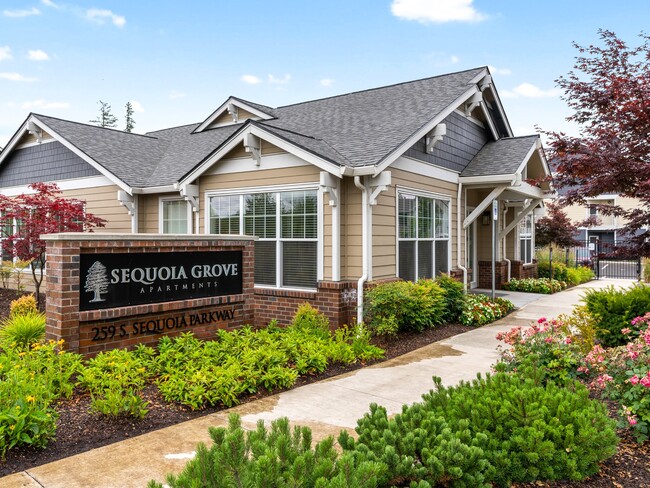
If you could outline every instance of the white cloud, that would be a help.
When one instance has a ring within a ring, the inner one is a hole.
[[[391,7],[391,12],[397,17],[407,20],[413,20],[423,23],[443,23],[456,21],[459,22],[479,22],[485,20],[487,16],[477,11],[472,5],[473,0],[393,0]]]
[[[25,82],[31,82],[36,81],[36,78],[34,78],[26,77],[18,73],[14,72],[0,72],[0,79],[5,79],[10,81]]]
[[[460,63],[460,58],[456,55],[447,53],[443,51],[435,51],[425,56],[425,59],[432,64],[437,67],[443,67]]]
[[[253,75],[247,74],[246,74],[241,77],[241,81],[251,85],[259,84],[262,81],[258,77]]]
[[[14,18],[18,18],[37,15],[41,14],[40,10],[34,7],[30,8],[32,9],[26,10],[27,9],[21,10],[4,10],[3,13],[4,16]]]
[[[48,54],[45,52],[41,50],[29,50],[28,53],[28,59],[34,61],[45,61],[50,59]]]
[[[500,93],[503,98],[516,98],[520,97],[529,98],[541,98],[556,97],[561,94],[561,90],[556,88],[547,90],[543,90],[532,84],[525,82],[510,90],[505,90]]]
[[[70,104],[67,102],[48,102],[41,99],[25,102],[21,105],[22,108],[27,110],[40,109],[49,109],[47,110],[56,109],[65,109],[70,108]]]
[[[508,68],[498,68],[491,65],[487,65],[489,69],[492,74],[503,75],[511,75],[512,73],[510,69]]]
[[[11,60],[13,57],[11,53],[11,50],[9,46],[2,46],[4,47],[0,47],[0,61],[7,60]]]
[[[175,90],[172,90],[169,95],[169,98],[172,99],[177,99],[186,97],[186,93]]]
[[[114,14],[112,11],[105,9],[90,9],[86,11],[86,17],[87,19],[100,25],[102,25],[108,20],[118,27],[123,27],[126,23],[125,17]]]
[[[140,102],[133,100],[130,102],[134,112],[138,112],[140,113],[144,112],[144,108],[142,106]]]
[[[61,8],[60,5],[59,5],[55,3],[51,0],[41,0],[41,3],[46,6],[49,7],[58,9]]]
[[[451,64],[458,64],[460,62],[460,58],[459,57],[455,55],[451,55],[450,60]]]
[[[329,78],[325,78],[320,81],[321,86],[328,87],[334,84],[335,82],[335,80]]]
[[[283,78],[278,78],[271,74],[269,74],[268,77],[268,81],[270,84],[283,85],[287,84],[290,80],[291,79],[291,75],[290,74],[286,74]]]

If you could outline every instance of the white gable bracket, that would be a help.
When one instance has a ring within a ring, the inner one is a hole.
[[[441,141],[446,134],[446,124],[442,123],[437,124],[432,131],[428,133],[425,139],[426,151],[427,153],[431,153],[435,145],[440,141]]]
[[[471,115],[472,111],[479,106],[483,99],[481,92],[476,92],[465,104],[465,113],[468,118]]]
[[[486,198],[467,216],[463,223],[463,227],[465,229],[481,215],[483,211],[487,209],[488,206],[492,204],[492,201],[496,199],[499,195],[505,191],[507,187],[506,185],[495,187]]]
[[[125,191],[123,190],[117,190],[117,198],[121,206],[124,206],[127,210],[130,216],[135,216],[135,206],[134,197]]]
[[[390,185],[392,180],[390,171],[384,171],[374,177],[369,178],[368,185],[370,189],[369,204],[373,206],[377,204],[377,198],[381,192],[386,191]]]
[[[329,205],[332,207],[337,207],[339,200],[339,179],[330,173],[326,171],[320,171],[320,186],[324,193],[328,193],[329,197]]]
[[[185,184],[180,187],[180,193],[184,200],[190,203],[191,207],[194,212],[199,212],[199,186],[196,184]]]
[[[261,142],[260,138],[256,136],[249,132],[245,132],[243,141],[244,145],[244,148],[246,152],[251,154],[252,158],[256,161],[256,166],[260,166],[261,158]]]
[[[42,142],[42,138],[43,132],[41,128],[37,126],[34,122],[30,120],[27,125],[28,132],[36,137],[36,139],[39,144]]]
[[[530,212],[533,209],[543,201],[540,199],[534,199],[523,208],[510,224],[503,229],[499,234],[499,239],[502,239],[508,235]]]
[[[232,118],[234,123],[238,123],[238,107],[232,103],[227,104],[227,110],[229,114],[230,114]]]

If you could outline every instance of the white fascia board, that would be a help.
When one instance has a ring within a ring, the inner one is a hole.
[[[375,167],[375,174],[378,174],[389,166],[407,150],[419,140],[427,134],[436,126],[443,121],[471,96],[479,92],[478,87],[474,84],[455,100],[451,103],[433,119],[395,149],[378,164]]]
[[[227,110],[228,105],[232,104],[249,112],[257,116],[263,120],[269,120],[273,118],[272,116],[261,111],[233,97],[230,97],[220,106],[203,122],[192,132],[197,133],[201,132],[211,125],[215,120]]]
[[[393,164],[391,168],[399,169],[416,174],[456,184],[459,182],[459,173],[427,163],[421,161],[416,159],[404,156],[400,156]]]
[[[478,185],[483,186],[487,185],[500,184],[512,185],[517,178],[516,173],[514,174],[488,175],[484,176],[459,177],[459,182],[465,185]]]
[[[485,117],[488,124],[489,129],[494,139],[496,140],[500,139],[494,123],[487,107],[484,101],[478,104],[480,108],[483,112]]]
[[[89,164],[123,190],[132,195],[132,188],[102,165],[96,161],[59,134],[46,124],[41,121],[36,117],[32,115],[29,120],[33,120],[36,124],[46,131],[55,138],[68,149]]]
[[[515,137],[511,127],[505,111],[502,104],[493,81],[492,82],[487,89],[491,90],[495,101],[497,104],[497,108],[501,114],[503,118],[505,127],[507,131],[509,137]]]
[[[488,69],[483,67],[482,71],[477,74],[469,83],[472,84],[478,84],[486,75],[490,74]]]
[[[93,177],[87,177],[64,180],[56,181],[55,182],[61,191],[85,189],[94,188],[113,185],[113,182],[104,176],[95,176]],[[0,193],[6,196],[15,196],[21,194],[31,194],[36,192],[32,189],[28,185],[21,185],[17,186],[1,188]]]
[[[508,188],[508,190],[521,194],[529,198],[544,200],[545,194],[543,190],[535,186],[529,184],[523,181],[520,185],[516,186],[512,186]]]
[[[136,188],[134,187],[132,190],[132,194],[153,194],[175,192],[180,192],[180,190],[173,185],[163,185],[163,186]]]
[[[0,154],[0,166],[4,160],[15,147],[20,139],[27,130],[28,121],[29,122],[33,120],[33,115],[30,114],[13,136]]]

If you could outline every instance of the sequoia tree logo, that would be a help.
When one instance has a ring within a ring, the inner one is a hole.
[[[94,297],[89,302],[102,302],[106,300],[100,296],[103,294],[108,293],[109,280],[106,267],[100,261],[95,261],[88,270],[85,285],[85,291],[94,293]]]

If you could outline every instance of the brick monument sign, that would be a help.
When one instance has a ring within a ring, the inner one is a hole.
[[[101,351],[144,344],[153,345],[164,335],[176,335],[190,331],[200,338],[213,339],[218,328],[230,329],[253,323],[254,237],[239,236],[136,234],[63,233],[43,236],[47,243],[47,271],[46,338],[55,340],[64,339],[68,350],[91,356]]]

